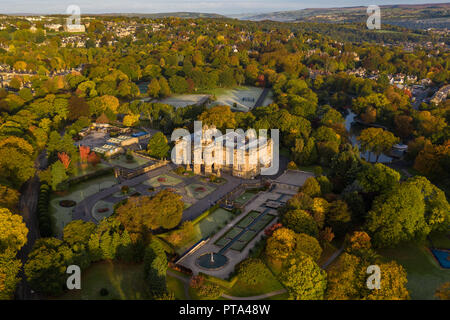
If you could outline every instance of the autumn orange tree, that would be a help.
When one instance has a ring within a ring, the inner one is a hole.
[[[90,152],[90,147],[88,146],[81,146],[79,147],[80,159],[82,163],[86,163],[88,160],[88,156]]]
[[[67,170],[69,167],[71,160],[68,154],[64,152],[59,152],[58,155],[58,157],[61,162],[64,166],[65,169]]]

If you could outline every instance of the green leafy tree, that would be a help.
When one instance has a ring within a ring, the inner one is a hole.
[[[321,270],[319,266],[314,262],[313,258],[308,255],[304,254],[291,259],[288,263],[286,270],[280,274],[280,280],[287,289],[291,298],[297,300],[323,300],[327,284],[326,274],[324,270]]]
[[[24,267],[25,274],[28,282],[33,289],[38,292],[50,295],[60,295],[64,290],[67,277],[66,270],[68,265],[72,264],[73,260],[73,254],[69,247],[60,240],[53,238],[43,238],[37,240],[30,254],[27,262]]]
[[[358,139],[361,144],[361,150],[375,153],[376,157],[376,162],[378,162],[379,156],[383,153],[388,153],[392,148],[394,144],[398,143],[399,139],[390,132],[380,128],[367,128],[362,131]]]
[[[160,159],[162,159],[166,157],[170,149],[167,138],[166,137],[162,132],[158,132],[154,135],[153,135],[149,141],[147,148],[150,156]]]
[[[285,213],[281,218],[281,223],[286,227],[291,229],[297,233],[304,233],[309,235],[313,237],[318,237],[318,227],[312,216],[306,211],[301,209],[297,209],[295,210],[290,210]]]
[[[379,193],[386,192],[390,191],[393,187],[397,185],[400,179],[400,175],[397,171],[379,163],[373,165],[369,164],[365,164],[360,172],[357,177],[359,183],[365,192],[375,192]]]
[[[248,285],[256,285],[264,281],[266,278],[270,276],[270,272],[262,260],[257,258],[248,258],[240,263],[237,267],[237,271],[239,278],[239,280]]]

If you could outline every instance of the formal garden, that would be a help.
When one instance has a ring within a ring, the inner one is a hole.
[[[256,211],[251,211],[245,216],[220,238],[214,244],[222,248],[220,252],[223,253],[229,248],[238,251],[242,251],[254,237],[255,237],[268,225],[275,219],[275,216],[265,213],[260,213]]]
[[[213,187],[205,184],[194,183],[185,187],[188,196],[195,199],[199,200],[204,198],[205,197],[209,194],[213,192],[216,188]]]
[[[240,205],[243,205],[250,201],[250,200],[254,198],[257,193],[256,192],[247,190],[248,191],[246,191],[235,199],[234,202],[235,202]]]
[[[176,253],[180,255],[182,254],[196,243],[202,239],[210,237],[221,229],[229,222],[234,218],[234,214],[231,212],[222,208],[213,207],[211,210],[209,210],[197,219],[192,222],[193,229],[189,236],[184,239],[178,243],[173,241],[174,235],[171,233],[161,235],[162,238],[171,243],[174,244],[174,249]]]
[[[100,222],[102,219],[107,218],[113,214],[114,210],[114,205],[113,203],[102,200],[100,200],[92,207],[91,212],[92,215],[97,222]]]
[[[121,154],[112,158],[108,159],[108,163],[112,165],[129,169],[135,169],[150,163],[153,161],[151,160],[134,154]]]
[[[117,184],[116,178],[111,174],[109,174],[104,176],[87,180],[70,186],[67,190],[58,192],[53,192],[51,196],[50,195],[49,209],[52,219],[52,224],[55,229],[55,234],[61,234],[65,225],[72,221],[72,211],[76,205],[86,198],[95,194],[116,184]],[[71,203],[66,202],[70,199]]]
[[[162,175],[157,176],[150,179],[145,182],[144,183],[144,184],[154,188],[157,188],[163,186],[175,186],[181,183],[183,181],[180,179],[166,174],[162,174]]]

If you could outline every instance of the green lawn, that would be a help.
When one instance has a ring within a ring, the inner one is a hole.
[[[174,293],[175,299],[180,300],[187,300],[184,289],[184,283],[180,280],[176,278],[169,275],[167,275],[166,282],[168,291]]]
[[[279,282],[275,276],[269,271],[271,270],[267,268],[269,272],[269,276],[265,277],[262,282],[256,285],[249,285],[242,281],[238,279],[235,285],[230,289],[226,293],[232,296],[242,297],[246,297],[259,295],[276,291],[283,289],[283,286]]]
[[[113,165],[123,167],[129,169],[134,169],[144,165],[150,162],[151,162],[151,160],[138,156],[133,156],[133,159],[129,160],[127,160],[126,155],[122,154],[117,157],[112,158],[108,160],[109,163]]]
[[[236,203],[240,204],[244,204],[251,200],[256,194],[255,192],[247,191],[245,192],[234,200]]]
[[[408,280],[407,287],[412,299],[434,299],[434,295],[435,291],[442,283],[450,281],[450,270],[445,270],[439,267],[438,263],[434,259],[431,253],[427,249],[425,245],[409,243],[390,249],[385,249],[377,251],[383,256],[390,260],[395,260],[405,268],[407,272],[407,276]]]
[[[194,232],[194,237],[187,242],[175,249],[177,253],[182,254],[190,247],[201,239],[204,238],[209,237],[222,228],[233,218],[233,214],[229,211],[222,208],[218,208],[213,212],[196,224],[194,226],[195,234]]]
[[[162,186],[160,185],[171,186],[175,186],[181,183],[182,181],[181,179],[177,178],[171,176],[166,174],[163,174],[152,178],[145,182],[143,183],[150,186],[151,187],[156,188]]]
[[[446,249],[450,250],[450,235],[443,233],[437,233],[430,235],[431,240],[433,244],[436,248],[442,249]]]
[[[119,262],[103,261],[91,265],[88,269],[83,272],[82,277],[81,290],[73,290],[64,294],[60,299],[77,300],[135,300],[146,299],[145,288],[146,290],[146,283],[144,279],[143,264],[128,264]],[[109,293],[107,296],[101,296],[99,291],[103,288],[107,289]]]
[[[202,199],[215,190],[217,188],[204,184],[200,184],[194,183],[185,187],[187,193],[189,197],[199,200]]]

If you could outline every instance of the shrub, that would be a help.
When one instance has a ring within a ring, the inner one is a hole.
[[[209,283],[207,283],[200,287],[198,291],[199,296],[206,298],[210,300],[214,300],[218,298],[222,295],[223,291],[223,289],[219,286],[215,284]]]
[[[202,275],[198,275],[196,276],[192,276],[190,280],[190,287],[195,289],[199,289],[200,288],[204,285],[205,279]]]
[[[109,295],[109,291],[105,288],[102,288],[100,291],[100,295],[103,296],[105,296]]]

